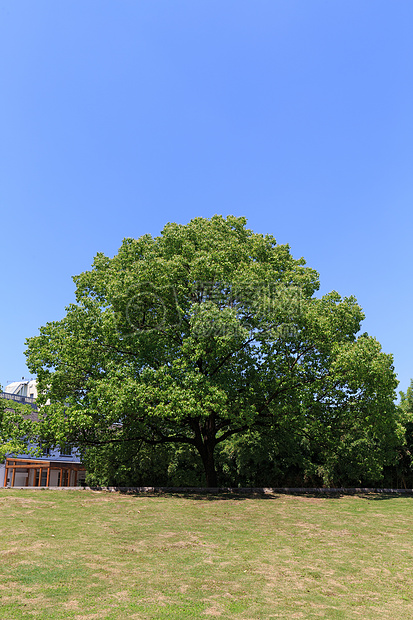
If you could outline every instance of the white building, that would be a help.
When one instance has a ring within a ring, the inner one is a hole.
[[[6,386],[4,391],[5,393],[27,398],[37,398],[37,384],[36,380],[26,380],[22,378],[22,380],[10,383]]]

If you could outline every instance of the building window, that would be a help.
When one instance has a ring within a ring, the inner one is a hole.
[[[61,473],[59,470],[58,477],[58,483],[57,481],[58,486],[70,486],[70,471],[68,470],[63,470]]]
[[[60,447],[60,456],[71,456],[72,454],[72,445],[68,444],[65,444]]]
[[[46,486],[47,482],[47,470],[42,469],[41,479],[40,484],[40,486]],[[34,486],[39,486],[39,470],[36,470],[36,475],[35,477]]]

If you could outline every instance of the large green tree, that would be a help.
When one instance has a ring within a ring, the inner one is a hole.
[[[336,291],[317,299],[318,274],[301,259],[294,260],[287,245],[278,245],[271,235],[256,234],[246,228],[245,218],[215,216],[210,219],[196,218],[186,225],[167,224],[158,238],[146,234],[138,239],[126,239],[113,259],[98,253],[91,269],[75,277],[76,303],[69,306],[64,319],[44,325],[37,336],[28,340],[27,358],[29,370],[37,375],[43,423],[43,440],[58,443],[69,441],[81,446],[131,442],[189,444],[196,449],[201,457],[208,486],[217,486],[215,459],[217,445],[254,428],[275,433],[278,425],[289,421],[324,442],[337,441],[354,427],[377,438],[394,431],[394,391],[397,386],[391,356],[383,353],[378,342],[365,334],[357,336],[364,313],[353,297],[342,299]]]

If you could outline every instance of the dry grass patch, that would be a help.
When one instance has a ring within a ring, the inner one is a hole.
[[[0,620],[18,620],[28,618],[39,620],[121,619],[152,620],[219,617],[223,619],[252,620],[276,618],[396,620],[413,616],[413,498],[373,496],[339,498],[290,496],[262,497],[137,496],[85,491],[0,491]]]

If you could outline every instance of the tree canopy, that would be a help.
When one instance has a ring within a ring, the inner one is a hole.
[[[186,225],[168,223],[158,237],[145,235],[137,239],[126,238],[113,259],[97,253],[91,270],[74,277],[77,301],[68,307],[64,318],[41,327],[39,335],[27,340],[28,369],[37,376],[43,440],[56,443],[69,441],[81,447],[114,444],[126,446],[137,441],[150,445],[177,444],[193,446],[201,457],[207,486],[217,486],[215,460],[216,448],[233,438],[245,436],[255,430],[276,436],[278,428],[291,424],[321,446],[339,445],[348,434],[368,435],[373,444],[396,432],[394,397],[397,384],[391,356],[382,352],[378,342],[366,334],[357,335],[364,316],[354,297],[341,298],[337,291],[316,298],[319,283],[318,274],[301,259],[294,259],[288,245],[278,245],[273,236],[254,233],[246,227],[245,218],[215,216],[210,219],[195,218]]]

